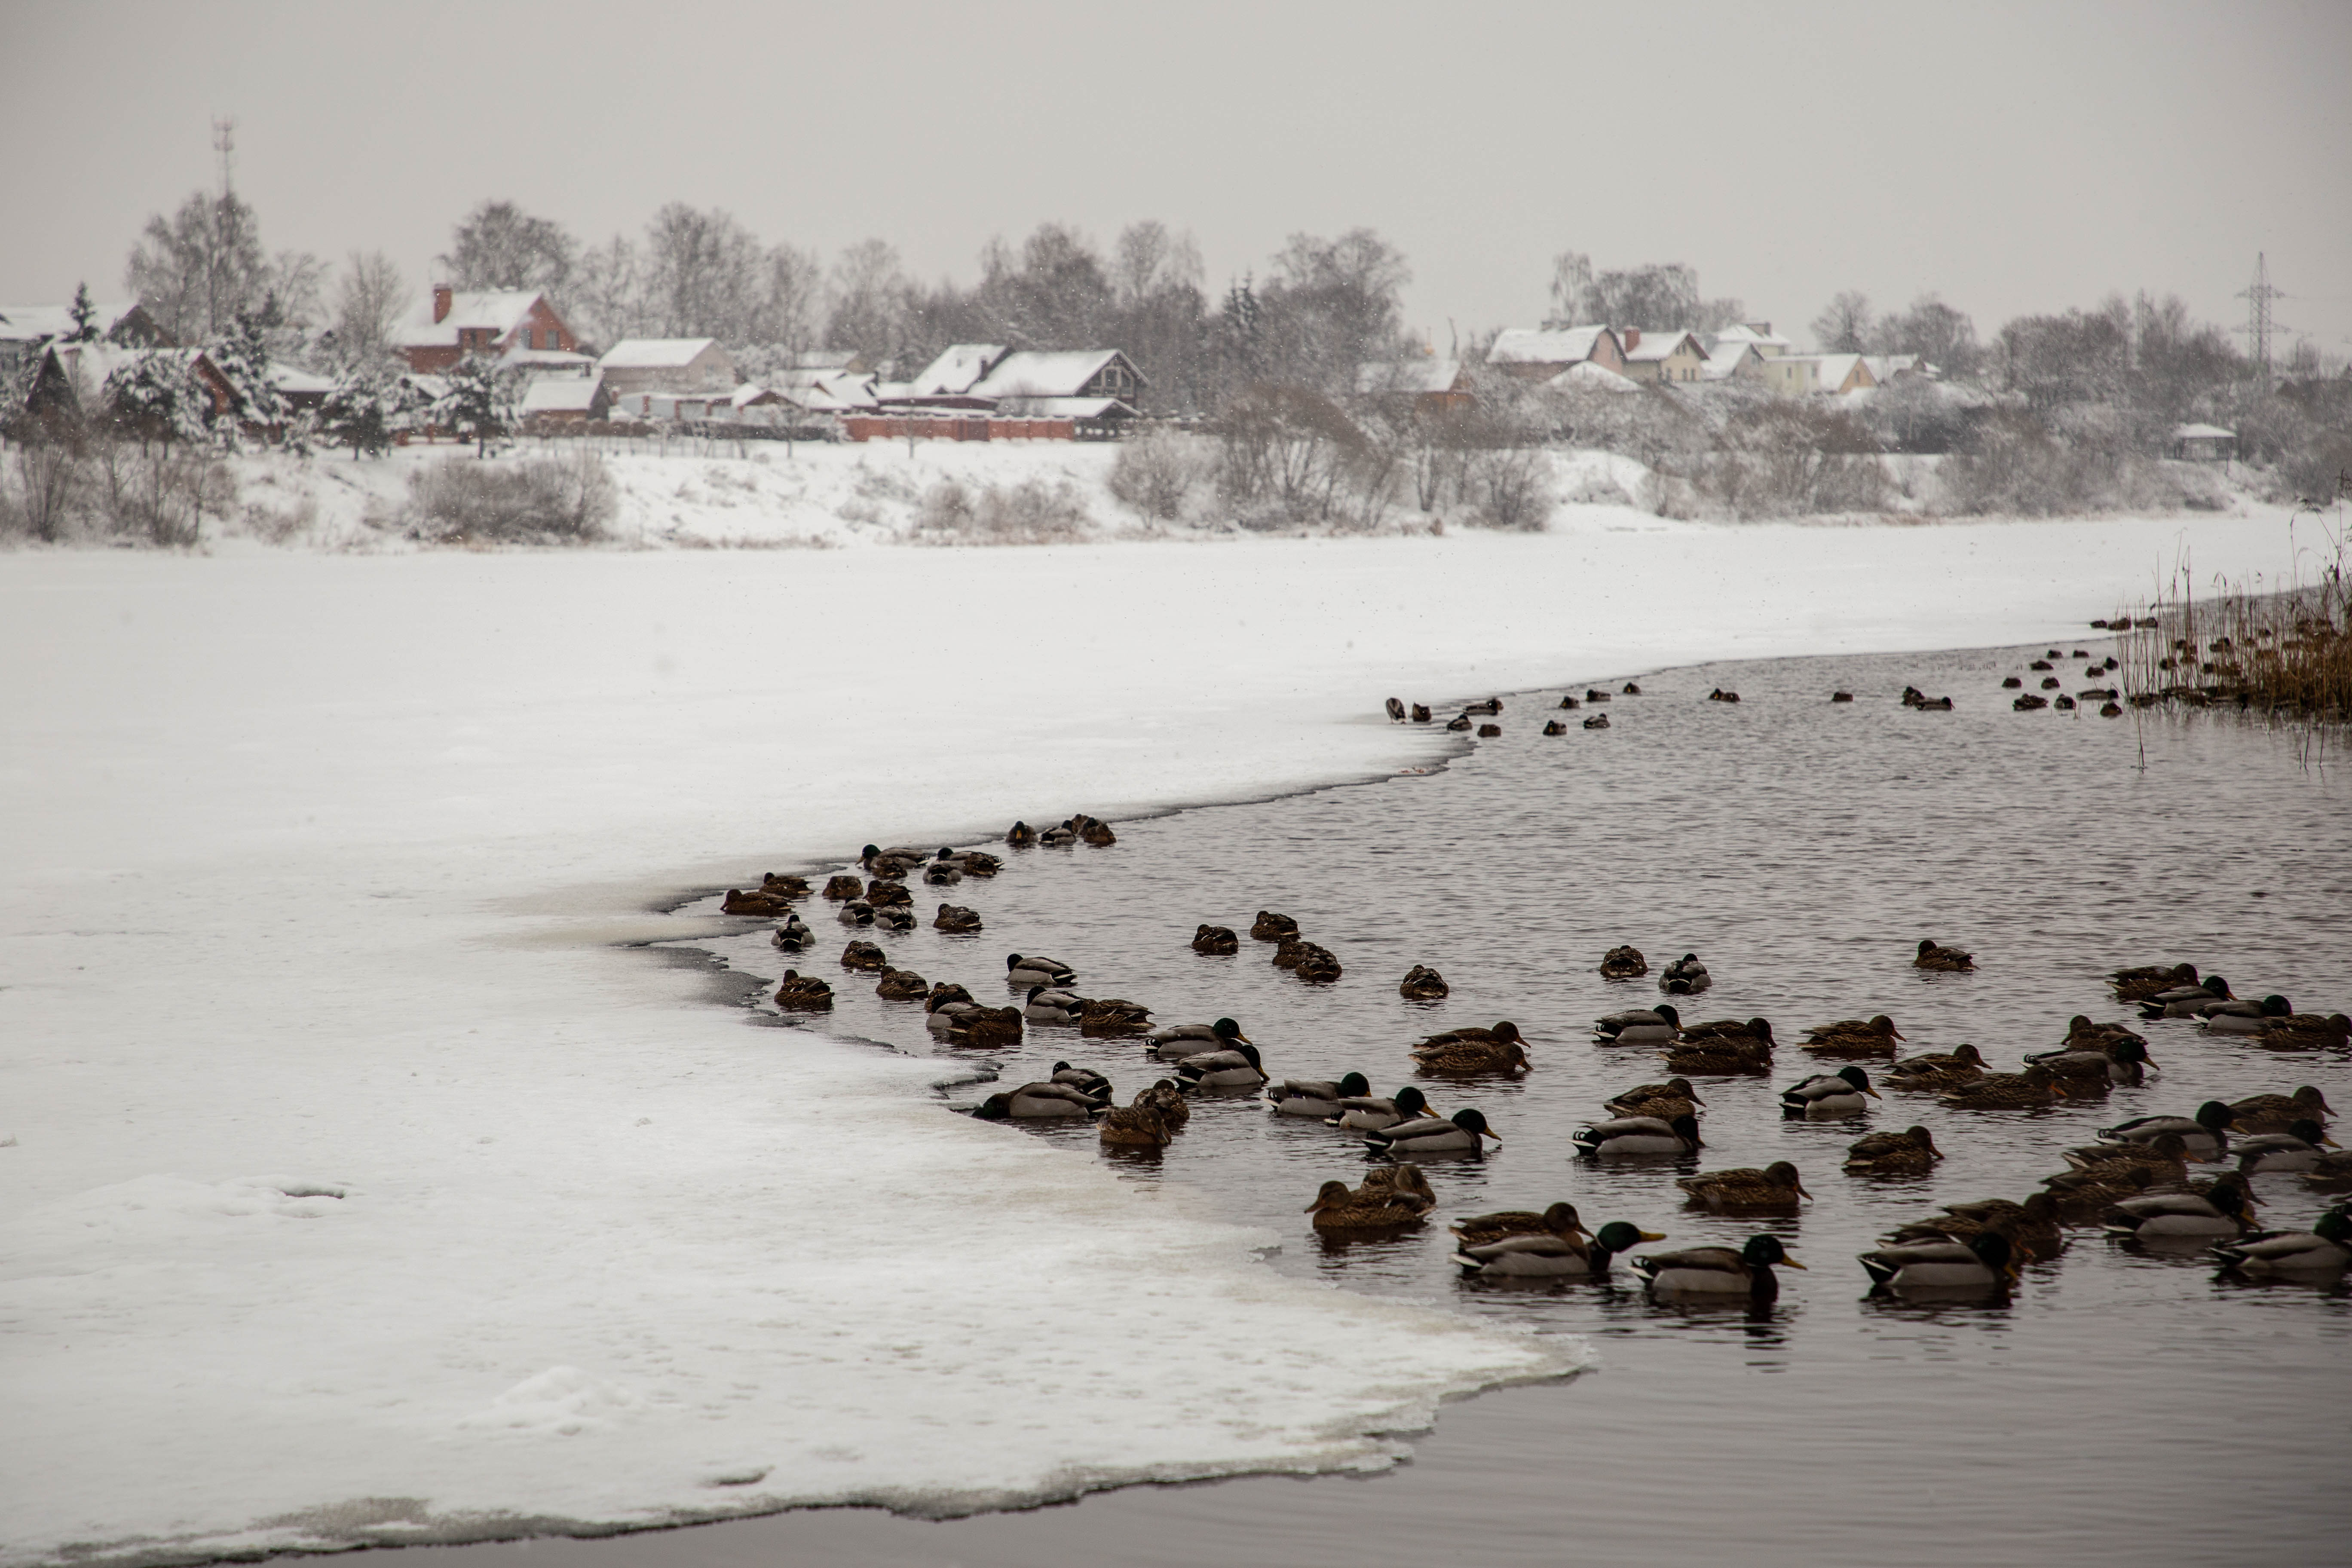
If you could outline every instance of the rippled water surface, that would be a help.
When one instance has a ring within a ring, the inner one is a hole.
[[[1622,1552],[1749,1564],[2344,1560],[2352,1310],[2344,1290],[2230,1282],[2197,1251],[2145,1251],[2083,1230],[2004,1302],[1933,1305],[1870,1298],[1854,1256],[1891,1226],[1951,1200],[2023,1195],[2104,1124],[2310,1081],[2352,1110],[2352,1071],[2340,1057],[2276,1054],[2176,1021],[2143,1025],[2162,1075],[2098,1103],[1990,1114],[1892,1093],[1861,1122],[1784,1123],[1776,1089],[1819,1065],[1790,1044],[1807,1025],[1888,1012],[1919,1051],[1973,1041],[1998,1068],[2061,1040],[2071,1014],[2127,1017],[2099,982],[2116,965],[2185,960],[2311,1011],[2352,1010],[2352,787],[2282,735],[2222,719],[2147,722],[2012,710],[1999,683],[2039,649],[1702,667],[1657,674],[1608,705],[1610,731],[1539,737],[1559,691],[1510,699],[1495,739],[1429,775],[1119,825],[1115,848],[1011,852],[1003,876],[917,897],[979,908],[985,934],[877,936],[899,964],[998,1000],[1006,951],[1045,952],[1076,966],[1082,993],[1141,1000],[1164,1022],[1239,1018],[1277,1079],[1363,1071],[1383,1093],[1412,1079],[1408,1047],[1426,1032],[1510,1017],[1531,1040],[1535,1069],[1517,1082],[1424,1083],[1441,1111],[1478,1106],[1504,1138],[1484,1159],[1429,1163],[1444,1216],[1571,1199],[1591,1226],[1622,1217],[1693,1246],[1775,1230],[1806,1263],[1770,1310],[1690,1310],[1651,1303],[1636,1283],[1459,1282],[1442,1223],[1392,1241],[1323,1244],[1300,1212],[1326,1178],[1360,1179],[1365,1152],[1349,1134],[1267,1112],[1255,1097],[1207,1098],[1165,1155],[1118,1159],[1123,1180],[1185,1184],[1285,1238],[1271,1268],[1594,1342],[1601,1368],[1569,1384],[1507,1392],[1451,1408],[1409,1467],[1387,1477],[1136,1489],[1039,1513],[928,1525],[857,1511],[788,1516],[630,1542],[629,1561],[1286,1563],[1597,1561]],[[1706,1148],[1696,1160],[1595,1169],[1568,1142],[1611,1092],[1665,1076],[1652,1053],[1591,1043],[1591,1018],[1660,999],[1654,980],[1603,982],[1599,955],[1623,942],[1663,962],[1696,951],[1717,979],[1685,1018],[1769,1016],[1783,1043],[1772,1078],[1706,1080]],[[918,1004],[883,1003],[833,962],[846,936],[815,900],[814,970],[836,978],[837,1010],[815,1026],[904,1051],[988,1059],[1012,1085],[1064,1058],[1108,1074],[1124,1099],[1163,1071],[1133,1045],[1038,1027],[1013,1052],[935,1048]],[[1793,1221],[1728,1221],[1682,1209],[1673,1175],[1791,1159],[1818,1199]],[[1339,984],[1307,986],[1244,936],[1238,957],[1198,957],[1186,945],[1200,921],[1245,929],[1259,908],[1287,911],[1347,965]],[[1864,1182],[1837,1169],[1852,1138],[1921,1121],[1949,1156],[1929,1179]],[[2324,1205],[2294,1175],[2256,1178],[2271,1224],[2305,1224]],[[1972,949],[1978,973],[1926,975],[1908,963],[1921,935]],[[716,945],[734,968],[771,978],[785,967],[761,931]],[[1396,984],[1418,962],[1452,982],[1446,1002],[1405,1004]],[[1088,1128],[1005,1130],[1104,1159]],[[1957,698],[1949,714],[1899,707],[1905,683]],[[793,1049],[783,1033],[752,1036],[746,1048]]]

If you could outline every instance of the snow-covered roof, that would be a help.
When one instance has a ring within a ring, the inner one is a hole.
[[[597,363],[593,356],[561,350],[528,349],[518,346],[509,350],[499,357],[503,367],[542,373],[569,374],[575,376],[585,376],[593,373]]]
[[[1869,368],[1874,381],[1883,384],[1894,378],[1897,374],[1920,370],[1924,363],[1918,355],[1910,353],[1863,355],[1864,363]]]
[[[512,290],[453,291],[448,313],[437,323],[434,319],[434,297],[430,292],[408,311],[394,333],[395,346],[409,348],[457,346],[460,331],[488,331],[496,342],[522,325],[541,296],[538,291]]]
[[[735,389],[729,399],[733,407],[740,408],[761,403],[783,401],[782,395],[756,383],[746,382]]]
[[[1723,329],[1715,334],[1717,343],[1744,342],[1755,345],[1760,350],[1774,348],[1784,350],[1793,347],[1791,341],[1769,330],[1769,323],[1739,323]]]
[[[1595,325],[1554,329],[1508,329],[1500,333],[1488,352],[1490,363],[1568,364],[1590,359],[1602,336],[1611,331],[1607,327]]]
[[[776,377],[779,394],[803,409],[813,412],[840,413],[876,406],[875,383],[871,374],[833,369],[794,369]]]
[[[1661,363],[1676,352],[1685,342],[1703,360],[1710,357],[1693,333],[1687,331],[1670,331],[1656,332],[1643,332],[1636,345],[1626,348],[1624,356],[1628,363]]]
[[[1461,371],[1461,362],[1454,358],[1418,357],[1399,361],[1369,362],[1358,365],[1356,390],[1360,395],[1404,394],[1441,394],[1452,391]]]
[[[614,343],[599,363],[602,368],[683,368],[717,343],[713,337],[659,339],[629,339]]]
[[[1857,353],[1825,353],[1809,356],[1817,366],[1819,389],[1825,392],[1845,391],[1848,378],[1853,376],[1858,365],[1864,379],[1863,384],[1875,384],[1875,380],[1863,356]]]
[[[1114,350],[1023,352],[1006,355],[985,378],[967,389],[973,397],[1074,397],[1118,352]]]
[[[52,337],[61,337],[74,330],[71,304],[0,305],[0,341],[35,342]],[[102,337],[139,306],[136,300],[93,301],[92,327]]]
[[[602,385],[601,376],[543,375],[532,378],[520,405],[522,414],[592,412]]]
[[[1760,360],[1761,356],[1753,340],[1727,340],[1718,338],[1714,351],[1701,367],[1702,379],[1718,381],[1733,378],[1744,362],[1752,359]]]
[[[1570,390],[1598,390],[1626,393],[1639,392],[1639,387],[1632,380],[1599,363],[1587,361],[1571,365],[1544,384],[1549,387]]]
[[[954,395],[967,393],[1003,358],[1007,351],[1004,345],[968,343],[951,345],[940,353],[927,367],[898,390],[900,395]]]
[[[1113,413],[1132,417],[1133,411],[1118,399],[1105,397],[1045,396],[1026,396],[1007,400],[1013,405],[1003,411],[1016,416],[1046,418],[1095,419]]]
[[[289,364],[272,361],[268,368],[269,380],[278,392],[289,394],[327,394],[334,391],[336,384],[331,378],[321,376]]]
[[[2177,426],[2171,433],[2175,440],[2235,439],[2235,431],[2208,424],[2194,423]]]

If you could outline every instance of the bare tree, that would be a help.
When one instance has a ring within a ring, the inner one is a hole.
[[[163,331],[181,342],[205,342],[226,331],[239,313],[258,308],[270,291],[273,277],[252,209],[233,193],[213,195],[193,193],[168,220],[160,215],[152,216],[126,262],[125,281]]]
[[[265,310],[265,315],[275,316],[269,324],[307,330],[320,319],[327,265],[312,253],[282,249],[271,259],[267,299],[274,304],[274,310]]]
[[[835,260],[831,274],[831,305],[826,326],[826,340],[834,348],[853,349],[877,360],[896,353],[904,336],[911,289],[904,276],[896,248],[879,238],[870,238],[847,247]]]
[[[1871,340],[1874,318],[1869,300],[1862,291],[1849,289],[1838,292],[1811,325],[1817,347],[1824,353],[1863,353],[1868,348]]]
[[[1190,232],[1175,235],[1158,220],[1145,220],[1131,225],[1120,233],[1114,248],[1111,279],[1118,304],[1130,310],[1170,290],[1199,288],[1203,271],[1198,249]]]
[[[1582,252],[1566,251],[1555,257],[1549,291],[1549,309],[1544,325],[1552,330],[1601,321],[1602,318],[1590,256]]]
[[[572,290],[572,326],[605,346],[623,338],[640,334],[645,329],[646,313],[639,260],[636,250],[625,237],[616,234],[608,244],[588,249],[577,268]]]
[[[572,235],[553,220],[531,216],[510,200],[485,200],[461,218],[454,229],[452,250],[435,259],[448,273],[447,281],[458,289],[541,291],[563,300],[577,261],[579,247]]]
[[[1906,310],[1882,318],[1874,328],[1873,342],[1876,352],[1916,354],[1950,374],[1970,374],[1979,353],[1972,321],[1967,314],[1945,304],[1932,292],[1916,299]]]
[[[382,251],[351,252],[336,288],[333,310],[333,328],[337,355],[348,365],[365,364],[382,356],[391,345],[393,334],[407,301],[406,284],[395,264]]]

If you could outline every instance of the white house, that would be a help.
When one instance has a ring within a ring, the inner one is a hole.
[[[1694,383],[1699,381],[1709,355],[1693,332],[1683,331],[1648,332],[1629,327],[1622,332],[1625,359],[1622,373],[1633,380],[1648,383]]]
[[[1488,363],[1522,379],[1550,381],[1576,364],[1589,363],[1622,374],[1625,362],[1623,347],[1617,334],[1606,326],[1579,326],[1555,329],[1507,329],[1498,335],[1487,353]]]
[[[626,339],[614,344],[597,363],[606,386],[616,399],[633,393],[709,394],[731,392],[740,380],[730,356],[712,337],[676,339]]]
[[[1115,350],[1022,352],[1006,354],[985,376],[967,389],[969,397],[994,401],[1010,413],[1053,417],[1099,418],[1112,412],[1108,405],[1117,405],[1130,415],[1147,382],[1124,353]],[[1083,410],[1078,405],[1105,405]]]

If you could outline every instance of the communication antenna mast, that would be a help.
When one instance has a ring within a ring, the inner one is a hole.
[[[2258,253],[2257,270],[2251,287],[2235,296],[2249,300],[2248,326],[2241,330],[2249,337],[2249,351],[2254,362],[2261,390],[2267,393],[2273,384],[2272,336],[2281,329],[2273,317],[2273,301],[2285,296],[2267,282],[2266,253]]]
[[[212,122],[213,144],[217,156],[221,193],[224,197],[233,194],[233,174],[235,159],[235,133],[236,122],[233,116],[215,118]]]

